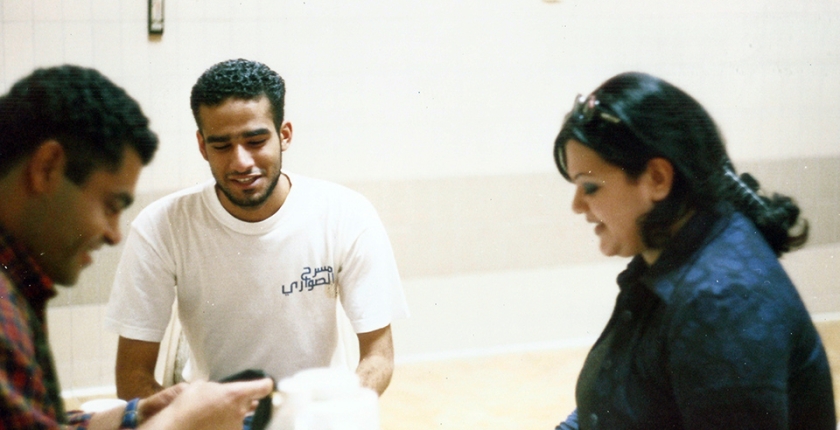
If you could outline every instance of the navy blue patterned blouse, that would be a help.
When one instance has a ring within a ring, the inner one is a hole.
[[[650,269],[638,255],[618,277],[620,290],[612,316],[586,360],[576,387],[577,410],[558,426],[558,430],[597,429],[835,429],[836,425],[830,372],[824,348],[802,300],[775,255],[753,223],[739,213],[726,208],[718,213],[704,212],[693,215]]]

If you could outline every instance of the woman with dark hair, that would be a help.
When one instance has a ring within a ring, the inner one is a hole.
[[[808,223],[799,219],[799,208],[788,196],[760,194],[758,182],[747,174],[737,175],[716,126],[701,105],[686,93],[661,79],[641,73],[624,73],[608,80],[587,97],[578,96],[555,142],[554,155],[559,172],[576,187],[571,209],[594,224],[602,253],[634,258],[617,278],[620,289],[612,316],[584,363],[576,387],[577,409],[556,429],[834,429],[836,425],[830,370],[822,342],[796,289],[777,259],[781,254],[803,245],[807,239]]]

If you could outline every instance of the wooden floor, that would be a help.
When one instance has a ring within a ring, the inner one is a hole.
[[[588,348],[571,348],[560,350],[498,355],[486,357],[405,364],[398,364],[390,386],[381,398],[380,405],[382,430],[462,430],[466,429],[495,430],[551,430],[574,409],[574,386]],[[836,399],[840,399],[840,321],[816,324],[825,344],[831,365]],[[71,409],[88,399],[66,399],[67,406]]]
[[[486,430],[529,429],[553,429],[574,407],[574,385],[588,348],[575,348],[564,350],[500,355],[489,357],[397,365],[391,385],[381,398],[382,430],[426,430],[430,429],[451,430],[476,429]],[[836,399],[840,399],[840,322],[817,324],[831,362]]]
[[[490,357],[398,365],[391,384],[380,400],[382,430],[459,429],[553,429],[574,407],[574,384],[587,351],[586,347],[568,350],[509,354]]]

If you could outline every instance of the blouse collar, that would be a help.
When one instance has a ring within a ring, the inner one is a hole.
[[[655,282],[686,264],[696,252],[704,247],[706,243],[712,240],[724,227],[719,221],[734,212],[730,205],[719,205],[715,208],[696,212],[670,240],[659,257],[652,266],[648,266],[640,254],[634,257],[623,272],[618,277],[618,284],[623,289],[638,282],[646,286],[664,300],[668,299],[673,291],[673,285]]]

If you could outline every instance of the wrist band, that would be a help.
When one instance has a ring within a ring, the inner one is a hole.
[[[120,426],[120,429],[136,429],[138,425],[138,414],[137,407],[140,399],[136,398],[129,401],[126,406],[122,419]]]

